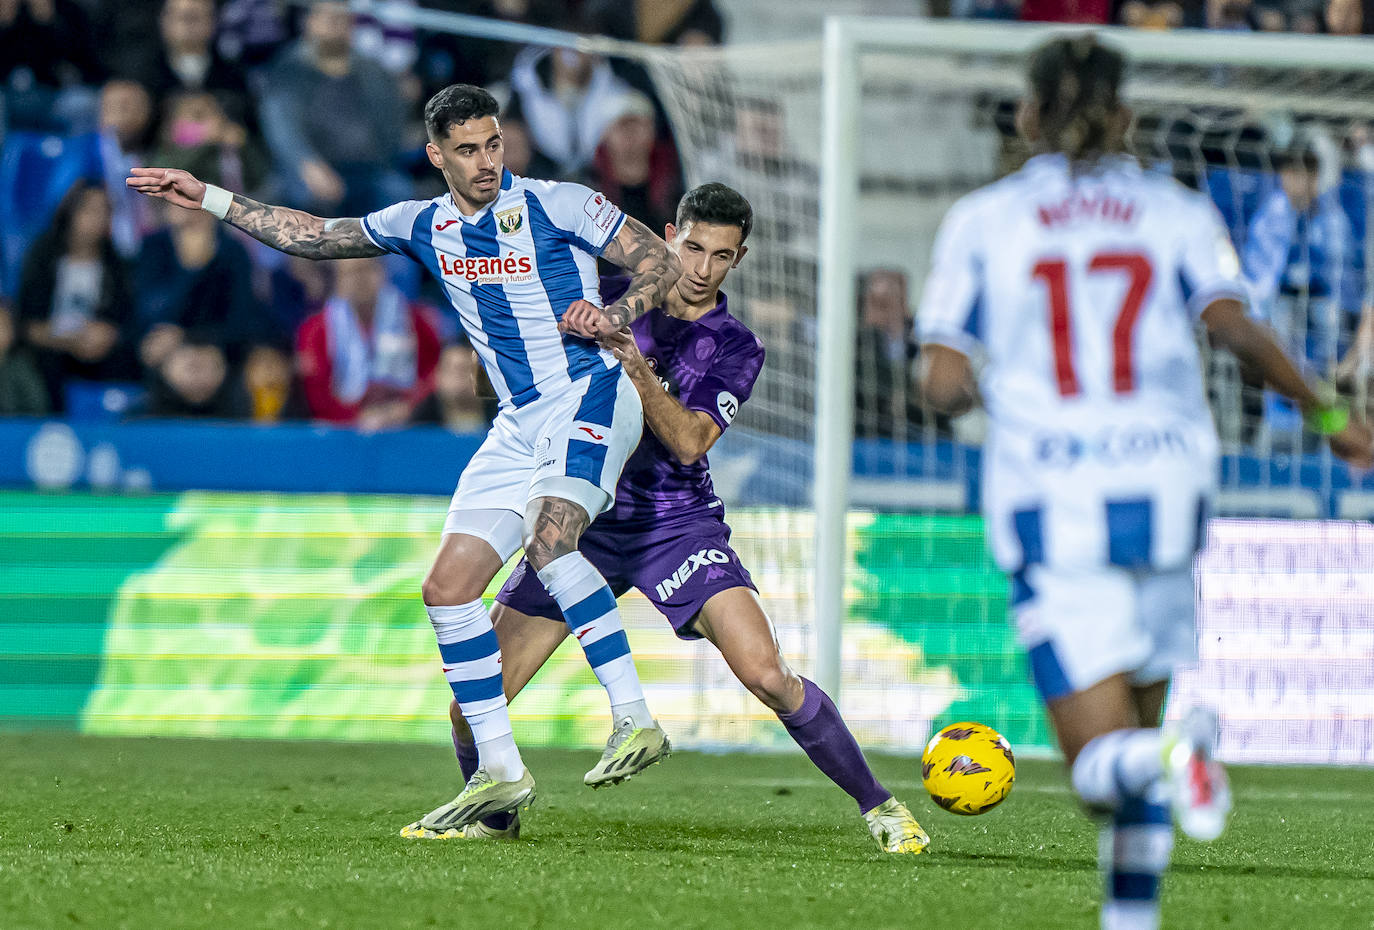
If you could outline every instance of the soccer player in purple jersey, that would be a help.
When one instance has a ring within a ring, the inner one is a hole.
[[[886,852],[922,853],[930,840],[907,808],[877,781],[831,698],[788,666],[749,574],[731,548],[721,500],[714,494],[706,456],[748,398],[765,357],[758,337],[729,313],[720,285],[745,254],[753,213],[747,200],[729,187],[711,182],[686,193],[665,235],[685,269],[666,301],[605,342],[621,362],[640,394],[648,429],[623,472],[614,504],[581,538],[580,551],[603,573],[617,598],[634,586],[656,605],[682,639],[706,639],[716,646],[738,679],[776,715],[815,764],[855,800],[875,839]],[[506,693],[513,699],[570,632],[558,607],[522,559],[499,594],[492,616],[503,655]],[[513,838],[519,834],[518,815],[499,815],[446,834],[471,838]],[[467,726],[456,703],[451,706],[455,746],[465,774],[478,765]],[[636,760],[625,757],[606,766],[630,774]]]

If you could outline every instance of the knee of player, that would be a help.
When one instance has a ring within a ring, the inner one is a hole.
[[[551,541],[540,538],[536,533],[527,533],[523,541],[525,556],[530,565],[536,572],[541,570],[557,559],[576,550],[576,540],[565,541],[561,539]]]
[[[741,670],[740,679],[747,689],[772,710],[784,713],[794,709],[791,705],[794,692],[799,692],[801,687],[800,679],[782,662],[780,657],[774,657]]]
[[[467,579],[440,577],[431,573],[422,581],[421,590],[423,602],[428,606],[451,606],[465,604],[480,599],[485,589],[485,584],[479,587]]]

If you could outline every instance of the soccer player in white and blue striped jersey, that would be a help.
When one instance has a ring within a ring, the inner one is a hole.
[[[1216,210],[1203,196],[1120,155],[1130,116],[1117,97],[1125,61],[1120,54],[1087,35],[1051,40],[1034,53],[1018,125],[1039,152],[1021,171],[960,200],[944,218],[918,319],[926,364],[922,387],[933,406],[960,414],[981,399],[990,419],[984,454],[983,509],[998,564],[1012,576],[1012,597],[1020,636],[1081,800],[1106,818],[1100,848],[1105,881],[1103,930],[1154,930],[1159,924],[1158,887],[1172,851],[1171,811],[1184,833],[1207,841],[1221,834],[1231,805],[1224,772],[1214,758],[1215,716],[1195,707],[1177,727],[1160,728],[1161,710],[1173,670],[1195,658],[1193,565],[1217,471],[1217,439],[1203,389],[1196,323],[1302,408],[1336,453],[1366,468],[1374,457],[1369,430],[1323,388],[1310,388],[1266,332],[1246,316],[1239,263]]]
[[[530,806],[535,786],[514,743],[502,682],[500,648],[481,596],[502,565],[523,545],[527,560],[561,609],[612,703],[613,730],[605,752],[587,778],[592,785],[613,760],[619,780],[667,756],[670,744],[647,708],[615,602],[607,583],[576,548],[583,529],[612,504],[619,474],[641,435],[642,411],[637,391],[613,355],[596,343],[663,301],[681,272],[678,260],[663,240],[596,192],[577,184],[520,179],[505,169],[497,102],[484,89],[454,84],[426,103],[427,155],[446,180],[449,192],[432,200],[402,202],[364,217],[328,220],[227,192],[176,169],[135,168],[128,186],[182,207],[205,209],[276,249],[313,259],[364,257],[390,252],[415,260],[441,283],[498,394],[501,409],[487,438],[461,476],[445,523],[441,546],[421,589],[451,688],[471,728],[480,765],[456,799],[401,832],[407,836],[430,838],[457,835],[464,825],[494,813]],[[598,256],[626,268],[632,275],[629,291],[612,305],[601,307],[596,262]]]

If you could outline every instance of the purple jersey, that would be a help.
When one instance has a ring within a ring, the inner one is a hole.
[[[724,432],[749,396],[765,358],[763,343],[742,323],[730,315],[723,292],[715,308],[694,322],[671,317],[661,308],[654,308],[631,324],[639,348],[667,391],[689,409],[707,413]],[[719,513],[720,502],[714,493],[706,456],[691,465],[683,465],[646,425],[642,440],[622,472],[613,507],[597,521],[637,525],[695,517],[713,511]],[[602,296],[607,305],[619,297],[628,286],[627,278],[602,279]]]

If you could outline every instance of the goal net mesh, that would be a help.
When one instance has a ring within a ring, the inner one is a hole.
[[[984,429],[977,412],[953,423],[927,409],[916,392],[912,320],[938,223],[955,199],[1018,168],[1030,154],[1014,130],[1015,103],[1023,88],[1024,58],[1019,54],[929,46],[862,49],[857,173],[859,182],[852,506],[842,678],[845,710],[860,731],[889,746],[916,749],[931,719],[970,717],[998,726],[1019,745],[1048,746],[1049,736],[1007,623],[1006,585],[988,560],[977,525],[958,515],[977,509],[976,453]],[[1374,70],[1300,69],[1198,62],[1133,62],[1125,94],[1135,115],[1129,145],[1145,166],[1211,195],[1257,281],[1255,309],[1309,374],[1339,378],[1362,405],[1370,370],[1358,328],[1370,264],[1366,223],[1374,162]],[[754,395],[712,459],[728,503],[777,508],[765,525],[784,551],[806,561],[809,544],[817,346],[819,183],[822,143],[820,43],[645,54],[671,122],[689,185],[718,179],[742,191],[757,211],[748,256],[727,283],[731,309],[762,337],[769,355]],[[1260,389],[1229,355],[1206,350],[1206,383],[1226,456],[1219,504],[1223,515],[1316,518],[1359,511],[1361,494],[1341,493],[1346,471],[1305,434],[1298,413]],[[810,605],[804,585],[769,603],[801,668],[809,665]],[[1284,212],[1284,163],[1302,168],[1312,204]],[[895,655],[901,666],[895,678],[874,664]]]

